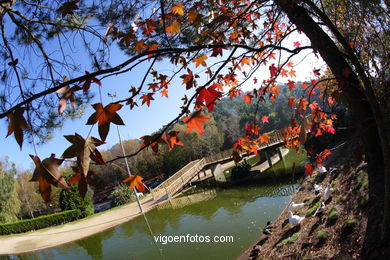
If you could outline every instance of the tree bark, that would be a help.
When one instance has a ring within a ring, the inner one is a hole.
[[[367,96],[367,89],[363,88],[358,78],[344,57],[344,55],[339,49],[331,38],[324,31],[317,22],[313,20],[306,9],[298,5],[295,1],[279,0],[273,1],[279,6],[289,19],[293,23],[310,39],[312,45],[319,53],[327,64],[337,79],[343,92],[342,94],[356,123],[365,146],[367,160],[369,169],[369,185],[370,201],[378,205],[377,210],[382,211],[385,199],[388,204],[388,189],[386,186],[386,196],[385,193],[385,184],[384,172],[386,148],[388,146],[384,123],[377,101],[370,90]],[[383,223],[384,238],[388,236],[388,232],[390,224],[385,216]],[[373,232],[371,239],[378,241],[380,240],[380,232]],[[387,205],[384,210],[389,210]]]

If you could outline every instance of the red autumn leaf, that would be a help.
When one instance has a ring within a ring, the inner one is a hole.
[[[299,48],[301,44],[300,43],[299,41],[295,41],[293,44],[295,45],[293,46]]]
[[[87,92],[88,91],[90,87],[92,82],[96,83],[97,84],[98,84],[101,88],[102,84],[97,78],[90,76],[89,76],[85,81],[82,88],[84,92]],[[86,75],[87,75],[91,74],[87,71],[85,71]],[[79,83],[83,82],[85,80],[80,80],[82,81],[79,81]]]
[[[323,150],[316,158],[318,168],[319,167],[321,167],[323,161],[328,159],[329,155],[331,154],[330,150],[327,149]]]
[[[303,167],[305,167],[305,172],[304,174],[312,176],[313,170],[313,166],[311,164],[307,164]]]
[[[292,97],[290,98],[288,98],[288,105],[289,105],[292,110],[294,108],[292,107],[296,104],[295,103],[296,98]]]
[[[267,133],[263,133],[259,138],[260,139],[258,139],[260,143],[268,143],[269,141],[269,137]]]
[[[258,125],[250,124],[247,123],[246,126],[246,134],[247,136],[251,136],[252,134],[257,135],[258,135],[258,130],[259,132],[260,128]]]
[[[249,93],[247,94],[243,96],[242,96],[244,100],[244,103],[247,103],[252,104],[252,99],[253,95],[252,97],[251,93]]]
[[[322,74],[320,74],[320,69],[313,69],[313,72],[314,76],[318,77]]]
[[[218,48],[213,48],[213,50],[211,56],[212,57],[217,57],[219,54],[222,58],[223,52],[222,54],[223,50],[223,49],[227,49],[222,47],[216,47]]]
[[[25,107],[20,107],[15,109],[13,113],[6,114],[9,120],[8,131],[6,137],[7,137],[13,133],[16,140],[20,147],[21,148],[22,148],[23,140],[23,130],[29,128],[27,123],[24,117],[23,118],[23,114],[26,109]]]
[[[144,192],[147,190],[142,182],[143,178],[141,176],[135,175],[131,175],[122,182],[129,183],[130,190],[131,189],[133,189],[135,187],[138,192]]]
[[[261,120],[262,120],[263,125],[265,123],[269,123],[268,118],[269,117],[264,115]]]
[[[98,122],[98,126],[99,134],[102,140],[105,141],[109,131],[110,125],[111,122],[117,125],[124,125],[124,123],[121,118],[116,112],[117,111],[121,109],[123,105],[119,104],[111,103],[107,105],[104,109],[102,103],[97,103],[92,105],[92,106],[96,111],[89,118],[87,122],[87,125],[92,125]]]
[[[64,159],[57,159],[53,153],[50,157],[45,159],[41,162],[40,158],[31,154],[30,156],[33,160],[36,167],[33,173],[33,175],[30,181],[33,182],[39,182],[39,191],[44,201],[47,203],[49,202],[51,193],[51,188],[50,184],[63,189],[70,189],[64,178],[58,170],[58,168],[62,163]]]
[[[290,91],[292,91],[295,87],[295,82],[290,80],[288,80],[287,86],[288,86]]]
[[[335,134],[335,129],[331,126],[327,126],[325,129],[326,132],[331,134]]]
[[[278,69],[275,67],[275,64],[272,64],[269,68],[271,76],[271,77],[275,77],[277,74]]]
[[[73,1],[69,1],[60,6],[60,7],[56,10],[62,14],[62,17],[64,17],[69,14],[73,14],[73,11],[79,9],[77,5],[77,3],[81,0],[75,0]]]
[[[218,84],[214,84],[207,88],[203,88],[200,92],[196,100],[195,104],[200,105],[201,105],[204,101],[206,106],[210,112],[213,112],[213,110],[217,100],[219,100],[220,97],[222,97],[222,92],[216,90],[216,87],[218,87]]]
[[[168,143],[169,151],[172,150],[175,145],[180,145],[180,146],[184,145],[179,139],[178,137],[179,131],[172,131],[165,135],[163,139]]]
[[[167,97],[168,99],[168,93],[167,89],[164,88],[161,92],[160,92],[162,97]]]
[[[187,90],[193,87],[195,83],[194,79],[200,77],[197,74],[193,75],[192,71],[189,69],[187,69],[188,74],[184,74],[181,76],[179,77],[183,79],[183,84],[185,84]]]
[[[93,171],[88,171],[88,173],[86,177],[85,176],[81,171],[79,167],[75,166],[73,166],[71,167],[75,174],[69,178],[69,183],[73,184],[78,183],[78,187],[80,196],[84,199],[87,192],[87,184],[92,184],[92,181],[91,176],[97,174]]]
[[[151,147],[153,151],[157,154],[158,152],[158,144],[167,144],[165,140],[161,138],[160,134],[158,133],[155,134],[151,136],[149,135],[142,136],[141,138],[143,141],[142,145],[141,143],[141,148],[147,146]]]
[[[141,105],[146,104],[149,108],[151,100],[155,100],[154,99],[153,97],[154,93],[147,93],[149,94],[145,94],[141,96],[142,101]]]
[[[199,110],[188,116],[182,120],[183,122],[187,124],[187,128],[186,133],[188,133],[192,131],[192,130],[196,130],[199,134],[203,135],[204,134],[203,123],[209,121],[210,119],[209,117],[202,115],[200,110]]]

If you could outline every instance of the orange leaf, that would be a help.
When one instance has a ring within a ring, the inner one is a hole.
[[[167,27],[166,28],[166,32],[172,36],[176,33],[179,34],[181,33],[180,26],[181,26],[179,22],[176,20],[175,19],[172,23],[172,24]]]
[[[209,121],[210,119],[209,117],[202,115],[200,110],[198,110],[191,115],[186,117],[182,121],[187,124],[187,128],[186,133],[188,133],[192,131],[193,130],[195,130],[202,135],[204,134],[203,125],[203,123]]]
[[[311,164],[307,164],[303,167],[305,167],[305,174],[309,174],[311,177],[313,172],[313,166]]]
[[[206,64],[205,60],[209,58],[206,55],[202,54],[201,55],[193,59],[193,62],[195,62],[195,66],[198,67],[200,65],[204,66],[205,68]]]
[[[265,144],[269,142],[269,137],[267,133],[263,133],[259,138],[260,143],[265,143]]]
[[[117,125],[124,125],[124,123],[121,118],[116,112],[117,111],[121,109],[123,105],[119,104],[111,103],[107,105],[104,109],[102,103],[97,103],[92,105],[92,107],[97,111],[88,118],[87,125],[92,125],[98,122],[98,126],[99,134],[103,142],[106,138],[108,134],[111,122]]]
[[[142,103],[143,104],[145,104],[146,103],[149,108],[151,100],[155,100],[154,99],[153,97],[154,93],[149,93],[147,94],[146,94],[142,96],[141,95]]]
[[[180,1],[176,6],[172,7],[171,9],[174,14],[183,15],[184,15],[184,7]]]
[[[123,182],[128,183],[131,190],[132,189],[135,187],[137,191],[141,192],[145,192],[147,190],[142,182],[143,178],[140,176],[136,175],[132,175],[124,180]]]
[[[168,99],[168,93],[167,89],[164,88],[161,92],[160,92],[162,97],[167,97]]]
[[[252,104],[252,98],[253,96],[249,93],[247,94],[243,96],[242,96],[244,100],[244,103],[247,103]]]
[[[290,98],[288,98],[288,105],[289,105],[292,110],[294,108],[292,107],[296,104],[295,103],[296,98],[292,97]]]
[[[23,114],[26,109],[25,107],[18,107],[20,108],[16,108],[14,112],[12,113],[7,114],[9,121],[7,136],[5,137],[7,137],[13,133],[16,140],[20,147],[21,148],[22,148],[23,140],[23,129],[27,129],[29,128],[26,121],[23,116]]]
[[[180,145],[180,146],[184,145],[179,139],[178,137],[179,131],[170,131],[165,137],[164,135],[164,140],[168,142],[169,151],[172,150],[175,145]]]

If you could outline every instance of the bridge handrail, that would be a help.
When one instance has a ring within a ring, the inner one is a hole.
[[[160,193],[163,192],[169,196],[173,195],[176,192],[181,188],[188,182],[198,173],[202,170],[205,165],[213,162],[217,162],[231,157],[234,149],[230,149],[205,157],[199,160],[195,160],[190,162],[151,191],[154,197]],[[268,143],[264,143],[259,145],[259,149],[266,147],[272,146],[285,140],[281,130],[276,130],[270,134]]]

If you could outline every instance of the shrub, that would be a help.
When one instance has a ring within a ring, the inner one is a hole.
[[[289,237],[279,242],[279,243],[275,246],[279,248],[287,244],[291,244],[295,242],[298,238],[300,234],[300,232],[297,232],[295,233]]]
[[[334,207],[333,207],[329,210],[328,214],[328,218],[330,221],[334,221],[338,219],[339,215],[336,208]]]
[[[0,224],[0,235],[14,234],[18,233],[22,233],[30,231],[63,224],[78,219],[81,214],[80,210],[74,209],[53,214],[30,219],[22,220],[15,222],[10,223]]]
[[[133,194],[133,191],[129,189],[128,185],[121,185],[117,187],[116,187],[109,197],[109,198],[111,201],[111,206],[113,207],[125,204],[136,200]]]
[[[313,204],[315,205],[311,205],[311,207],[307,210],[306,215],[306,216],[310,216],[313,215],[321,204],[321,200],[319,200],[315,203]]]
[[[322,242],[323,241],[325,241],[328,237],[328,231],[324,229],[320,230],[319,230],[317,234],[317,239]]]
[[[82,218],[93,214],[94,212],[94,208],[91,194],[88,191],[84,199],[81,197],[78,190],[77,185],[72,184],[71,186],[70,184],[71,189],[69,190],[61,190],[59,198],[59,205],[62,211],[63,210],[72,210],[76,209],[80,210]]]

